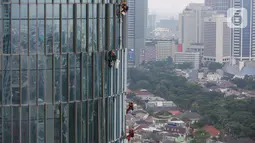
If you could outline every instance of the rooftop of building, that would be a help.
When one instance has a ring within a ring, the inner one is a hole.
[[[154,95],[145,89],[140,89],[140,90],[133,92],[137,95]]]
[[[165,131],[169,132],[169,133],[173,132],[177,132],[181,134],[185,134],[186,132],[186,128],[174,126],[167,126],[169,125],[165,126]]]
[[[153,117],[155,118],[166,119],[172,117],[172,114],[167,111],[158,111],[160,112],[156,112]]]
[[[202,128],[207,132],[213,137],[215,137],[219,135],[220,133],[220,131],[213,126],[209,125],[205,126]]]
[[[161,39],[154,38],[156,39],[146,39],[146,41],[155,42],[163,42],[161,41],[165,42],[163,41],[167,42],[168,41],[169,42],[174,41],[175,42],[179,40],[172,38],[167,39],[159,38]]]

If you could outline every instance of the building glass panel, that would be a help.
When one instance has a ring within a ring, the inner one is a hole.
[[[125,81],[125,59],[124,48],[121,49],[121,34],[122,28],[119,17],[116,17],[115,12],[119,5],[114,4],[117,1],[109,1],[93,0],[5,0],[0,3],[0,73],[0,98],[0,130],[0,143],[92,143],[123,142],[122,133],[125,129],[124,124],[123,111],[124,105],[123,100]],[[118,69],[108,68],[107,53],[111,50],[116,50],[117,56],[121,61]]]

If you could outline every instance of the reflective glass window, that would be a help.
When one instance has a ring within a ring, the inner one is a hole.
[[[93,83],[92,78],[92,58],[94,58],[90,55],[89,54],[88,61],[88,70],[87,68],[88,72],[88,98],[91,99],[92,99],[92,95],[93,97],[92,93],[93,95],[92,90],[94,81]]]
[[[51,0],[13,0],[9,2],[0,4],[0,18],[4,18],[2,21],[3,31],[0,42],[0,46],[3,54],[0,55],[2,67],[0,73],[3,75],[0,93],[4,94],[0,97],[0,102],[9,107],[0,108],[3,124],[0,123],[3,128],[2,136],[4,143],[21,142],[30,143],[59,142],[68,143],[76,140],[79,142],[95,142],[102,143],[115,140],[119,137],[118,132],[120,127],[116,123],[120,124],[121,120],[118,106],[121,106],[119,96],[113,99],[112,95],[123,92],[117,83],[121,81],[119,76],[121,76],[122,68],[116,70],[108,67],[108,63],[105,59],[106,52],[101,50],[106,46],[106,40],[110,37],[110,49],[118,49],[118,37],[113,38],[114,34],[118,35],[118,23],[114,25],[114,17],[113,4],[109,4],[110,18],[110,23],[106,23],[105,14],[105,4],[98,0],[83,0],[81,4],[79,0],[54,0],[53,5]],[[109,36],[105,37],[107,28],[106,25],[110,26]],[[122,55],[116,51],[120,60]],[[103,100],[101,96],[107,96]],[[86,36],[89,36],[87,41]]]
[[[11,75],[12,79],[11,77],[12,82],[11,80],[12,86],[12,104],[20,104],[20,94],[21,96],[20,89],[20,69],[19,71],[20,64],[20,60],[19,56],[15,55],[16,56],[12,56],[12,68]]]
[[[11,143],[12,134],[10,133],[12,133],[11,130],[11,119],[12,121],[11,116],[12,109],[11,111],[11,109],[13,108],[9,107],[3,107],[2,113],[3,115],[3,123],[4,123],[2,127],[4,131],[3,136],[2,134],[4,142],[7,143]]]
[[[87,43],[89,47],[87,48],[89,48],[88,51],[91,52],[94,50],[93,48],[95,45],[93,38],[94,37],[94,33],[93,32],[94,30],[93,27],[94,29],[93,24],[93,20],[94,22],[93,17],[93,4],[88,4],[88,9],[89,7],[88,13],[89,11],[89,18],[88,16],[89,21],[88,24],[90,25],[87,25],[89,30],[90,31],[86,31],[89,33],[89,41],[86,41],[89,43]]]
[[[62,81],[62,67],[61,63],[62,65],[61,60],[63,59],[59,56],[61,55],[55,55],[54,57],[55,73],[55,84],[54,82],[55,86],[54,88],[55,94],[55,102],[57,102],[61,101],[62,87],[61,85]]]
[[[21,110],[20,111],[21,107],[12,107],[13,112],[12,115],[13,123],[12,128],[13,142],[19,142],[20,138],[20,130],[21,132],[20,127],[21,127],[20,124],[20,120],[21,120],[20,116]]]
[[[83,91],[82,99],[85,100],[88,98],[88,75],[87,77],[88,73],[88,63],[87,65],[88,61],[88,57],[86,53],[82,53],[82,63],[83,61],[82,66],[82,76],[81,81],[82,79],[82,86],[81,84],[82,88],[82,93]]]
[[[66,32],[68,33],[67,38],[67,46],[68,48],[67,52],[72,52],[74,51],[73,46],[73,37],[72,39],[74,31],[73,30],[74,22],[73,15],[74,17],[73,8],[74,8],[73,4],[68,4],[68,8],[67,12],[68,10],[67,17],[68,17],[67,26],[68,30],[67,28],[68,31]]]
[[[28,94],[29,98],[30,102],[31,100],[30,104],[36,104],[37,90],[37,73],[36,69],[37,61],[36,55],[30,55],[28,58],[28,62],[29,66],[28,73],[29,78],[28,79],[28,84],[27,82],[29,89],[28,87],[29,93],[28,92],[29,96]]]
[[[86,4],[82,4],[81,15],[82,19],[81,22],[81,50],[82,52],[86,52]]]
[[[67,71],[68,71],[67,62],[67,55],[65,54],[61,56],[61,67],[62,83],[62,91],[61,89],[62,93],[61,95],[62,97],[62,101],[66,102],[68,98],[68,89],[69,87]]]
[[[36,142],[37,136],[37,122],[38,124],[37,119],[37,114],[38,116],[37,110],[37,106],[33,105],[34,106],[30,106],[29,109],[29,114],[30,112],[29,117],[29,124],[30,128],[29,132],[30,136],[29,134],[30,138],[30,142]]]
[[[29,125],[28,127],[29,121],[28,123],[29,119],[28,121],[29,118],[28,113],[29,115],[29,110],[28,106],[25,106],[21,107],[21,130],[22,128],[21,133],[21,138],[22,142],[30,142],[28,141],[29,139],[29,131],[28,133],[29,129]]]
[[[54,111],[54,143],[60,143],[61,139],[61,117],[62,113],[60,111],[61,108],[59,104],[57,104],[56,106],[55,104]]]
[[[81,100],[81,91],[80,93],[81,89],[80,91],[81,87],[81,79],[82,81],[81,72],[81,66],[80,62],[81,58],[81,54],[76,54],[75,59],[75,66],[74,70],[75,74],[74,81],[75,79],[74,83],[75,81],[74,86],[75,84],[74,90],[75,88],[75,94],[76,96],[75,100]]]
[[[22,104],[27,104],[29,103],[28,98],[29,100],[28,96],[29,92],[28,83],[28,76],[29,78],[28,71],[28,56],[21,56],[21,76],[23,76],[19,78],[22,78],[19,80],[21,80],[22,96]]]
[[[82,112],[82,117],[81,121],[82,119],[81,123],[82,121],[81,125],[82,123],[81,127],[82,141],[83,142],[87,142],[87,133],[88,131],[87,128],[88,130],[87,125],[87,102],[83,102],[82,105],[82,110],[81,108]]]

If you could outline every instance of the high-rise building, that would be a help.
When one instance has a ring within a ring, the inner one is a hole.
[[[156,28],[152,33],[153,37],[151,38],[147,38],[150,39],[166,39],[164,40],[168,39],[172,39],[174,37],[169,29],[165,28]]]
[[[192,63],[193,68],[195,69],[199,69],[200,63],[200,53],[198,52],[176,52],[174,56],[174,60],[175,64],[191,63]]]
[[[156,42],[156,60],[159,61],[164,61],[168,59],[170,56],[173,60],[175,52],[177,52],[177,43],[178,43],[176,39],[168,39],[170,40],[162,39],[155,39],[154,42]]]
[[[147,23],[148,5],[148,0],[128,0],[129,10],[127,15],[128,17],[128,49],[132,49],[133,50],[135,55],[134,59],[128,61],[128,64],[130,67],[139,65],[140,61],[140,54],[141,50],[139,50],[145,46],[145,40],[147,27]]]
[[[226,16],[227,12],[227,11],[230,6],[230,1],[232,0],[206,0],[204,1],[205,5],[206,6],[211,7],[211,8],[221,14],[225,14]]]
[[[204,18],[212,15],[216,13],[215,11],[211,10],[211,8],[207,7],[204,6],[204,4],[196,3],[191,3],[185,8],[181,14],[179,14],[179,22],[178,26],[179,36],[178,34],[179,39],[179,43],[182,44],[183,48],[183,51],[187,51],[186,50],[190,44],[197,43],[204,43],[204,33],[203,29],[204,23]]]
[[[203,60],[205,61],[214,62],[225,63],[230,61],[231,57],[231,31],[227,24],[227,18],[223,15],[225,14],[217,14],[210,17],[205,18],[204,23],[204,51]]]
[[[193,52],[191,53],[195,52],[198,52],[200,54],[201,58],[203,57],[204,49],[204,44],[202,43],[192,43],[194,44],[190,44],[186,50],[186,52]]]
[[[254,26],[255,24],[254,19],[255,21],[255,15],[253,14],[255,11],[255,0],[232,0],[231,5],[231,7],[237,8],[241,8],[242,7],[246,9],[247,9],[247,19],[245,19],[243,20],[247,20],[248,25],[244,28],[233,28],[232,31],[232,56],[235,60],[239,61],[240,60],[254,60],[255,58],[255,30]]]
[[[141,63],[144,62],[152,61],[156,61],[156,46],[157,42],[153,41],[146,41],[145,46],[145,47],[141,49],[141,55],[140,53]]]
[[[126,39],[126,32],[122,32],[126,28],[125,17],[121,21],[116,13],[119,9],[120,0],[110,1],[90,2],[78,0],[61,1],[41,0],[2,0],[0,4],[0,40],[0,52],[1,66],[0,75],[1,83],[0,102],[1,106],[0,111],[0,143],[86,143],[124,142],[123,135],[125,128],[124,92],[126,87],[126,56],[125,52],[126,44],[122,39]],[[108,66],[107,55],[113,49],[120,62],[119,68],[114,70]]]
[[[151,33],[151,31],[152,33],[154,29],[155,31],[156,27],[156,15],[154,14],[150,14],[148,15],[147,28],[147,38]]]

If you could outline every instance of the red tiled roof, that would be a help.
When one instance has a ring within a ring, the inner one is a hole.
[[[212,126],[206,125],[208,126],[205,126],[202,128],[212,136],[214,137],[218,135],[219,135],[220,131],[218,130],[213,126]]]
[[[168,112],[172,114],[173,115],[178,115],[182,113],[183,112],[181,112],[178,110],[169,110]]]
[[[127,89],[127,93],[132,93],[133,91],[129,89]]]
[[[235,90],[232,90],[231,93],[234,94],[238,94],[239,92]]]

